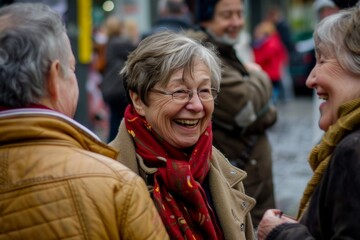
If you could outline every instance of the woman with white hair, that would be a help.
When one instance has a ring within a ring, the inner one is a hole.
[[[360,7],[356,6],[347,10],[343,10],[323,19],[316,28],[314,34],[316,54],[316,64],[309,76],[306,83],[309,88],[314,88],[318,97],[323,100],[319,108],[320,113],[319,126],[325,133],[320,142],[312,150],[309,156],[309,162],[314,173],[307,186],[302,197],[296,221],[282,215],[280,210],[269,210],[265,213],[259,226],[258,233],[259,240],[268,239],[350,239],[360,239],[359,225],[360,199],[360,180],[359,176],[360,166],[360,57]]]

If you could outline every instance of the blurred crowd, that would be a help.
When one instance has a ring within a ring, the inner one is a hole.
[[[109,15],[98,28],[94,29],[93,41],[94,45],[93,59],[89,73],[87,86],[89,94],[89,109],[92,128],[100,135],[102,139],[109,141],[113,139],[122,115],[117,111],[113,111],[115,107],[125,106],[128,104],[123,100],[118,100],[115,106],[110,100],[107,95],[109,93],[104,93],[101,84],[105,79],[105,69],[110,67],[105,62],[114,62],[114,57],[120,61],[124,61],[128,52],[132,51],[130,46],[125,47],[120,51],[122,56],[108,56],[112,52],[107,46],[111,38],[121,38],[134,48],[143,39],[151,34],[161,31],[167,30],[179,32],[198,27],[194,10],[194,6],[189,5],[188,1],[180,0],[160,0],[157,7],[158,16],[152,25],[151,29],[143,33],[139,32],[135,22],[122,19],[121,16]],[[249,66],[255,67],[261,67],[270,77],[273,87],[273,101],[275,104],[279,102],[285,103],[295,97],[293,82],[289,67],[291,63],[290,59],[296,52],[295,45],[292,38],[292,31],[284,16],[280,7],[274,4],[268,11],[261,22],[254,28],[254,32],[249,32],[243,26],[240,32],[234,47],[238,58]],[[121,69],[121,64],[118,62],[118,69]],[[273,54],[274,50],[280,54]],[[119,44],[119,48],[124,47]],[[110,57],[111,61],[106,59]]]

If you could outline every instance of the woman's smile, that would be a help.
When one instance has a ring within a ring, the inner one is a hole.
[[[174,120],[176,124],[183,126],[187,128],[193,128],[197,126],[200,120],[194,120],[180,119],[176,119],[178,120]]]
[[[148,106],[142,103],[140,105],[142,110],[138,113],[144,116],[154,131],[158,134],[167,142],[177,148],[188,148],[194,146],[210,124],[212,115],[214,108],[214,99],[202,101],[199,96],[199,92],[204,94],[204,91],[211,92],[211,74],[208,68],[202,61],[198,59],[194,63],[191,74],[184,74],[184,69],[177,70],[171,75],[167,86],[155,86],[154,88],[159,90],[150,93],[149,98],[150,102]],[[173,99],[172,93],[177,93],[183,91],[188,92],[189,90],[194,93],[186,102],[178,102]]]

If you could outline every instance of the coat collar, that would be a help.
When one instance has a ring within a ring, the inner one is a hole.
[[[107,156],[111,158],[115,158],[117,154],[115,150],[111,148],[104,143],[93,133],[88,129],[74,120],[58,112],[52,110],[36,108],[19,108],[17,109],[1,111],[0,114],[0,131],[3,137],[0,141],[0,145],[5,145],[11,143],[18,142],[20,138],[23,141],[44,141],[61,140],[68,144],[75,145],[81,148]]]
[[[144,171],[147,174],[152,174],[157,170],[153,168],[147,168],[142,162],[141,157],[136,155],[134,145],[132,140],[127,131],[124,121],[122,121],[120,125],[118,134],[116,137],[109,145],[115,148],[119,148],[119,154],[117,160],[121,162],[135,172],[140,174],[140,171]],[[227,180],[230,186],[231,187],[243,180],[247,175],[243,170],[237,168],[232,165],[227,161],[221,161],[220,158],[225,158],[220,151],[213,147],[213,154],[211,162],[211,171],[217,170],[220,175],[224,176]],[[141,169],[138,169],[140,165]]]

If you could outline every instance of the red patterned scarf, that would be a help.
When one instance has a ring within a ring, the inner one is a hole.
[[[143,117],[137,114],[134,110],[133,106],[129,105],[125,112],[125,121],[126,127],[129,133],[133,138],[136,146],[136,151],[144,160],[145,164],[149,167],[155,167],[159,169],[154,175],[154,189],[153,196],[155,204],[164,224],[166,227],[171,239],[223,239],[222,232],[217,224],[215,216],[209,205],[204,191],[201,184],[208,173],[212,149],[212,136],[211,123],[201,136],[190,154],[187,154],[183,151],[172,146],[163,140],[152,128]]]

